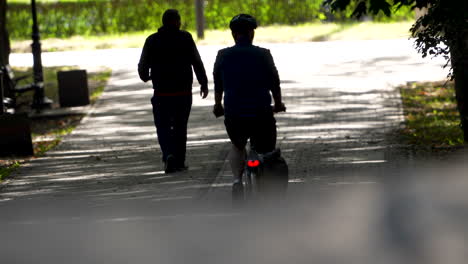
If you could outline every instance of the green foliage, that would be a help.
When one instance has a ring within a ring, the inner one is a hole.
[[[92,82],[94,83],[92,93],[91,91],[90,97],[91,103],[94,103],[100,96],[103,92],[105,88],[105,84],[106,84],[111,75],[111,71],[109,70],[108,70],[96,73],[91,73],[90,76]]]
[[[463,144],[463,134],[459,127],[460,119],[456,103],[453,83],[437,82],[439,83],[417,83],[409,84],[400,88],[404,110],[406,127],[401,132],[408,143],[419,146],[425,146],[433,148],[452,146],[459,146]]]
[[[281,0],[277,1],[265,0],[240,0],[236,1],[226,0],[213,0],[207,2],[205,14],[207,24],[207,28],[216,29],[226,28],[230,20],[235,14],[242,13],[249,13],[256,17],[260,25],[283,24],[295,24],[319,20],[325,17],[323,8],[321,6],[321,0]]]
[[[465,56],[465,41],[468,34],[468,0],[352,0],[325,0],[325,5],[336,11],[346,10],[350,8],[353,9],[352,17],[361,17],[369,13],[376,14],[382,12],[388,17],[393,16],[404,9],[411,10],[417,8],[426,8],[427,13],[418,19],[411,29],[411,33],[416,39],[415,41],[416,47],[423,57],[429,56],[443,56],[447,62],[446,66],[452,62],[452,67],[457,67],[458,63],[464,63],[461,61],[450,61],[450,57],[457,58]]]
[[[382,12],[385,16],[389,17],[403,11],[405,13],[409,10],[401,7],[410,7],[410,10],[413,9],[413,3],[417,0],[350,0],[324,0],[324,5],[330,7],[334,11],[342,11],[346,10],[348,11],[347,15],[350,16],[359,18],[365,15],[377,15]]]
[[[40,30],[42,38],[51,38],[56,37],[61,38],[76,35],[88,36],[92,35],[125,33],[148,30],[156,30],[161,24],[161,15],[167,8],[175,8],[179,10],[182,17],[183,29],[191,30],[195,29],[194,0],[176,0],[172,1],[156,0],[98,0],[94,1],[78,0],[61,0],[56,2],[48,1],[44,2],[40,1],[37,5]],[[205,23],[207,29],[225,29],[233,15],[240,13],[249,13],[256,17],[261,26],[276,24],[286,24],[290,25],[316,21],[338,21],[347,20],[347,16],[351,12],[349,8],[333,15],[322,6],[323,0],[207,0],[205,4]],[[8,13],[8,28],[12,39],[29,39],[31,34],[31,18],[29,2],[16,2],[9,2]],[[412,10],[401,9],[394,20],[413,19]],[[379,13],[372,17],[377,21],[385,21],[389,19]]]
[[[418,19],[411,29],[412,34],[416,37],[416,47],[423,57],[430,56],[443,56],[447,62],[446,66],[452,62],[451,66],[454,68],[460,65],[457,64],[464,63],[458,59],[450,60],[451,57],[456,58],[466,58],[467,54],[464,54],[466,47],[465,41],[468,36],[468,1],[450,0],[425,0],[431,5],[427,10],[427,14]]]
[[[345,21],[358,19],[367,19],[371,18],[373,21],[382,22],[388,22],[410,20],[414,19],[415,15],[412,7],[408,6],[398,6],[392,5],[383,0],[324,0],[323,5],[325,8],[331,10],[331,12],[338,20]]]
[[[12,164],[5,167],[0,167],[0,182],[4,179],[5,179],[15,170],[20,167],[20,163],[16,161],[17,162],[13,162]]]
[[[114,33],[127,32],[149,28],[157,28],[160,23],[160,18],[164,10],[170,7],[181,9],[181,15],[184,16],[186,11],[182,7],[192,1],[188,0],[178,1],[171,5],[165,1],[139,0],[116,0],[112,1],[86,1],[37,3],[38,19],[41,35],[44,38],[55,37],[66,37],[76,35],[90,35],[108,33]],[[30,7],[28,3],[21,4],[10,4],[8,8],[8,26],[11,37],[17,39],[22,39],[29,38],[31,30],[31,22]]]

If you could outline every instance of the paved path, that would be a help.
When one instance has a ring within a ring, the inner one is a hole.
[[[149,100],[152,92],[150,86],[140,82],[135,71],[140,49],[44,54],[44,65],[80,65],[90,67],[103,64],[113,68],[113,74],[105,92],[79,127],[55,149],[23,166],[0,192],[0,204],[2,237],[8,237],[9,243],[0,242],[8,260],[20,259],[17,263],[59,263],[62,257],[75,256],[66,263],[129,263],[136,259],[138,263],[185,263],[190,259],[192,263],[233,263],[242,260],[252,263],[284,263],[293,255],[298,263],[309,263],[306,252],[328,261],[346,259],[355,252],[374,246],[369,238],[359,237],[359,231],[342,228],[349,233],[341,241],[340,232],[321,234],[316,226],[313,230],[327,242],[318,244],[305,235],[298,235],[303,229],[293,228],[287,233],[276,234],[295,247],[300,245],[298,251],[270,252],[270,248],[281,247],[282,240],[270,233],[283,218],[265,224],[266,214],[253,219],[264,224],[251,226],[261,230],[242,231],[240,237],[237,227],[246,216],[231,207],[230,186],[230,170],[226,160],[229,145],[222,121],[212,116],[213,91],[207,100],[199,99],[197,85],[194,90],[194,102],[189,124],[187,161],[190,167],[188,172],[165,175],[160,160]],[[321,207],[314,199],[324,199],[318,194],[325,190],[341,190],[342,186],[373,186],[397,173],[397,167],[408,163],[407,157],[401,157],[387,138],[387,133],[399,127],[402,117],[400,98],[394,86],[407,81],[439,80],[445,77],[441,61],[422,60],[407,40],[370,41],[261,45],[270,48],[279,69],[287,112],[277,115],[278,143],[290,167],[289,197],[303,198],[311,208]],[[355,218],[350,225],[364,230],[371,219],[367,210],[372,207],[372,191],[348,196],[354,198],[332,208],[336,209],[359,204],[365,209],[340,212]],[[204,46],[199,48],[209,74],[211,70],[218,46]],[[333,216],[337,211],[325,211],[330,218],[315,221],[331,221],[322,232],[336,230],[340,217]],[[27,56],[13,54],[12,65],[28,65]],[[257,240],[262,242],[258,250],[268,253],[249,252],[249,244]],[[307,209],[304,217],[294,223],[302,226],[310,213]],[[364,256],[356,254],[352,259],[361,264]],[[334,247],[344,250],[334,255],[329,250]],[[241,256],[234,252],[238,246],[245,252]],[[44,241],[40,237],[46,238],[48,245],[35,245]],[[31,250],[30,254],[19,254],[23,249]],[[306,248],[315,248],[311,253]]]
[[[23,167],[18,173],[23,175],[11,182],[2,194],[3,199],[33,195],[60,195],[64,189],[66,194],[83,195],[82,190],[101,197],[109,192],[115,197],[133,197],[149,199],[169,199],[173,196],[189,199],[202,195],[213,180],[217,182],[216,186],[226,186],[230,183],[229,167],[224,163],[228,147],[227,137],[221,119],[216,120],[210,114],[213,93],[207,100],[199,100],[196,86],[194,92],[194,105],[189,126],[188,159],[191,169],[187,174],[163,176],[149,102],[151,87],[140,82],[135,70],[140,51],[135,49],[86,52],[44,54],[44,65],[77,64],[86,67],[105,64],[114,70],[106,92],[80,127],[55,150]],[[370,41],[263,45],[272,50],[282,79],[283,96],[289,112],[277,115],[279,131],[278,144],[291,167],[291,182],[315,182],[322,184],[337,184],[349,181],[342,177],[330,177],[325,175],[341,168],[349,173],[351,168],[368,167],[390,162],[384,137],[388,131],[398,126],[402,119],[399,96],[394,86],[405,81],[439,79],[444,77],[439,63],[430,63],[419,58],[418,54],[412,50],[410,42],[403,40],[389,41]],[[200,48],[209,74],[219,46],[204,46]],[[12,55],[12,64],[28,64],[28,54]],[[215,188],[228,195],[226,188]],[[71,192],[69,188],[81,190]]]

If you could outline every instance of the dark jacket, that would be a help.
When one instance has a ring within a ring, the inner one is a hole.
[[[216,59],[213,73],[214,77],[215,92],[220,93],[224,92],[224,108],[226,117],[253,117],[272,112],[270,92],[280,92],[280,82],[278,73],[272,57],[270,51],[267,49],[255,46],[247,42],[241,42],[232,47],[226,48],[219,51]]]
[[[146,39],[142,52],[138,66],[139,77],[145,82],[151,79],[153,84],[153,88],[159,93],[177,94],[180,93],[191,93],[193,79],[192,70],[192,65],[198,80],[201,85],[207,85],[207,76],[200,56],[193,39],[190,33],[181,30],[164,27],[159,28],[158,32],[151,35]]]

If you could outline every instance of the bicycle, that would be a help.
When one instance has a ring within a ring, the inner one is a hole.
[[[281,152],[278,148],[270,152],[261,154],[256,152],[254,149],[250,149],[246,158],[243,176],[243,180],[245,187],[245,199],[261,199],[270,195],[282,195],[286,190],[288,182],[288,168],[286,162],[281,156]]]
[[[285,160],[281,156],[281,152],[278,148],[270,152],[261,154],[250,148],[246,157],[244,170],[240,184],[234,183],[232,193],[234,201],[242,200],[246,198],[255,197],[261,192],[268,193],[273,190],[278,189],[284,193],[287,187],[288,181],[288,168]],[[224,115],[224,107],[220,104],[214,104],[213,113],[217,118]],[[284,103],[272,105],[273,113],[285,112],[286,110]],[[266,169],[270,172],[277,172],[272,174],[273,177],[265,177],[264,173]],[[244,184],[246,187],[247,192],[244,192]]]

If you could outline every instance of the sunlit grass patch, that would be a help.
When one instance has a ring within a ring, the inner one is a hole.
[[[6,166],[0,166],[0,181],[1,181],[6,178],[15,170],[20,167],[20,162],[18,161],[14,161],[10,163],[5,165]]]
[[[98,99],[103,92],[107,83],[107,82],[111,75],[111,70],[107,68],[106,70],[95,72],[90,73],[90,76],[88,80],[90,89],[90,100],[92,104]]]
[[[409,30],[414,21],[404,21],[400,22],[385,23],[381,22],[370,22],[328,23],[324,22],[314,23],[308,23],[293,25],[275,25],[257,28],[255,35],[255,42],[290,43],[297,42],[324,41],[333,40],[369,40],[388,39],[409,38]],[[217,44],[227,41],[232,43],[232,38],[230,30],[226,29],[227,30],[207,31],[205,39],[198,42],[202,44]]]
[[[382,23],[375,22],[353,23],[324,23],[320,22],[299,24],[295,25],[275,25],[260,27],[256,30],[254,42],[259,43],[265,42],[270,43],[288,43],[317,41],[340,40],[373,40],[384,39],[409,38],[409,30],[414,21]],[[41,41],[43,51],[89,50],[102,49],[125,48],[141,48],[143,45],[147,36],[152,33],[157,31],[157,28],[151,31],[143,31],[131,33],[119,34],[113,34],[93,36],[78,36],[62,39],[53,38],[49,39],[44,39]],[[198,45],[231,45],[234,43],[229,29],[226,24],[226,29],[220,30],[205,30],[205,39],[197,40],[195,31],[190,31]],[[31,40],[12,40],[12,52],[31,52]]]
[[[73,115],[62,116],[54,117],[49,117],[35,118],[31,120],[31,127],[33,143],[34,154],[36,157],[41,156],[46,152],[59,144],[64,136],[70,134],[76,127],[80,122],[84,115],[82,114],[75,114]]]
[[[410,144],[435,149],[440,148],[455,147],[463,145],[463,134],[459,126],[460,122],[459,114],[456,103],[454,88],[452,82],[425,82],[421,83],[410,83],[400,88],[404,110],[405,120],[406,127],[400,131],[405,141]]]
[[[57,76],[57,72],[62,71],[66,71],[78,69],[78,67],[72,66],[62,66],[60,67],[48,67],[44,68],[44,83],[45,95],[51,99],[55,102],[55,107],[59,107],[58,103],[59,99],[59,94]],[[101,67],[95,69],[87,70],[88,84],[90,95],[90,100],[95,100],[102,91],[106,85],[107,81],[111,74],[111,70],[105,67]],[[24,83],[32,82],[32,68],[28,67],[14,67],[14,71],[16,76],[29,76],[29,78],[25,79]],[[18,97],[19,103],[24,105],[27,107],[29,106],[25,105],[30,103],[33,95],[33,90]]]
[[[328,36],[341,31],[352,25],[348,24],[325,23],[305,23],[307,24],[291,25],[275,25],[263,27],[259,27],[255,32],[255,38],[254,42],[260,43],[264,42],[269,43],[291,43],[298,42],[321,41],[326,40]],[[231,45],[234,43],[231,32],[228,28],[223,30],[210,30],[205,32],[205,38],[202,40],[197,40],[197,43],[201,45],[210,44],[216,44]],[[191,33],[196,36],[195,32]]]
[[[61,51],[80,50],[113,49],[111,48],[141,48],[143,45],[147,36],[154,31],[141,31],[139,32],[120,34],[113,34],[89,36],[75,36],[68,38],[50,38],[41,40],[41,45],[42,51],[47,52]],[[31,52],[31,40],[12,40],[12,52],[17,53],[27,53]]]
[[[388,39],[392,39],[409,38],[410,34],[409,30],[414,22],[415,21],[404,21],[402,22],[383,23],[375,22],[371,22],[355,23],[348,27],[343,30],[330,35],[328,40],[371,40]]]

